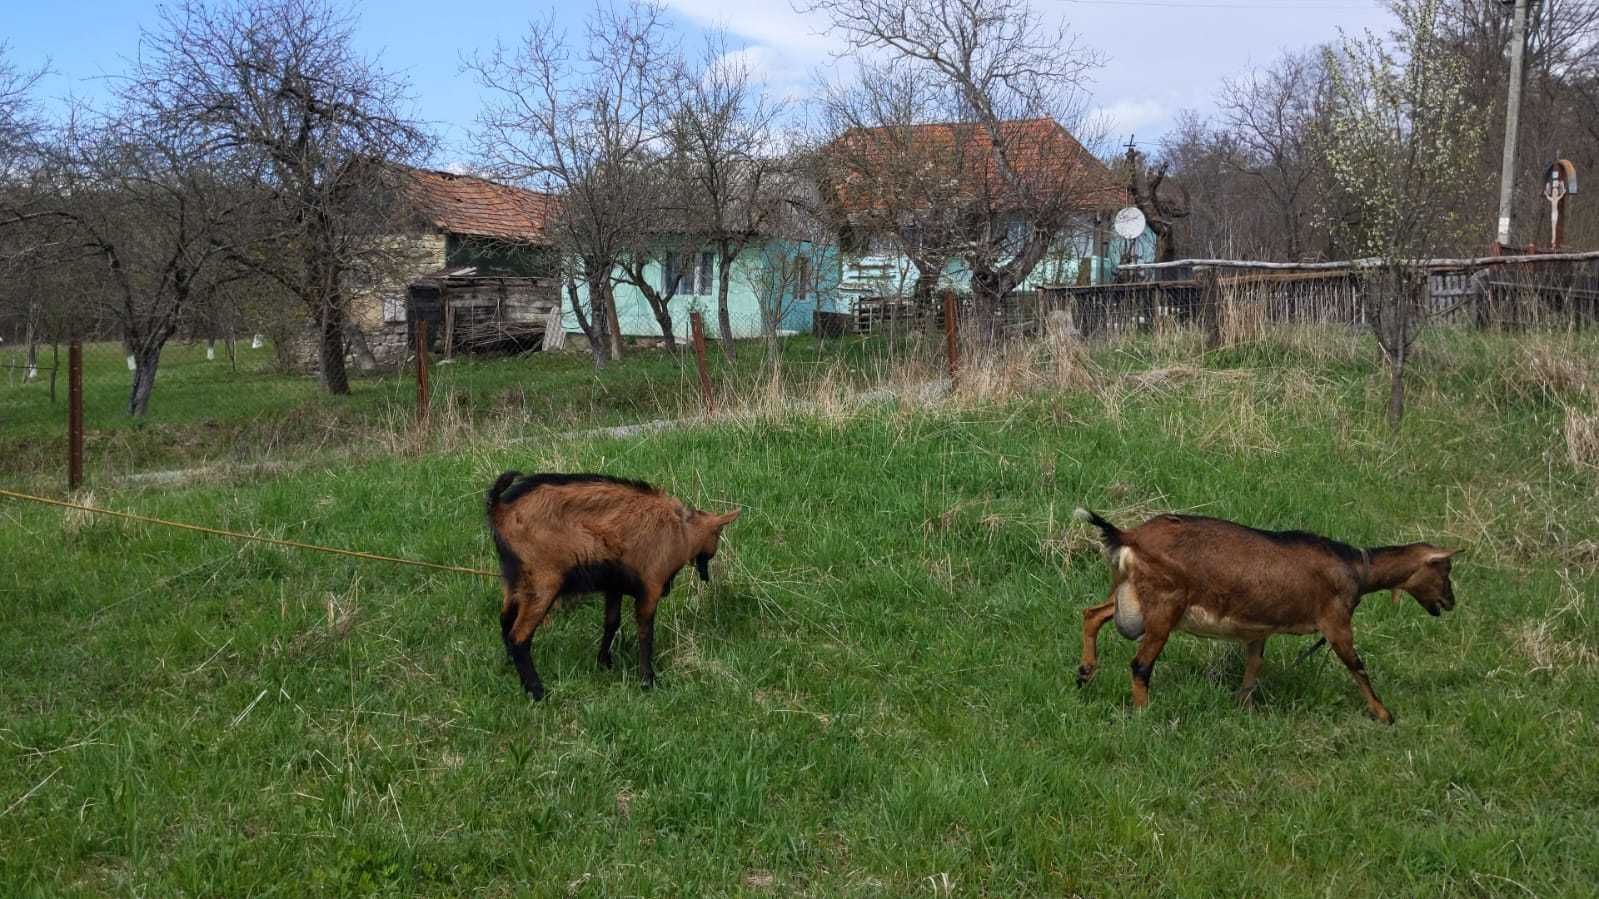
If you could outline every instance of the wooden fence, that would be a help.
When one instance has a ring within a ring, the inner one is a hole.
[[[1372,269],[1259,270],[1197,266],[1162,270],[1168,278],[1093,286],[1061,286],[1008,295],[997,314],[997,329],[1004,334],[1034,334],[1053,322],[1085,337],[1125,334],[1171,325],[1201,327],[1214,339],[1253,335],[1273,326],[1324,325],[1358,328],[1367,325],[1371,298],[1384,282]],[[1425,305],[1432,326],[1585,328],[1599,326],[1599,259],[1538,262],[1428,271]],[[922,304],[900,297],[865,297],[856,301],[848,316],[837,316],[833,331],[866,334],[943,329],[941,304]],[[963,294],[958,303],[962,320],[972,315],[971,297]]]

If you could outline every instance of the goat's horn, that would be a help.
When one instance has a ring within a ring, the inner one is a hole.
[[[1400,591],[1397,587],[1391,591],[1391,595],[1393,604],[1398,604],[1401,600]]]

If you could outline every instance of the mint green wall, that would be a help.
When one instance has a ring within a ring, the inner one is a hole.
[[[1061,237],[1054,248],[1035,267],[1017,290],[1034,290],[1046,285],[1076,283],[1081,262],[1085,258],[1092,259],[1095,270],[1092,274],[1094,283],[1105,283],[1112,279],[1129,244],[1126,239],[1113,235],[1109,238],[1106,257],[1095,256],[1092,228],[1083,228]],[[889,270],[904,273],[904,286],[884,285],[888,292],[898,289],[909,295],[915,280],[914,267],[900,255],[871,257],[880,263],[887,262]],[[970,290],[970,271],[962,260],[954,259],[947,264],[940,284],[962,292]],[[1154,233],[1147,231],[1133,242],[1134,258],[1141,262],[1149,262],[1154,260],[1155,240]]]
[[[761,336],[761,309],[755,285],[784,279],[780,272],[772,276],[766,269],[777,260],[789,259],[802,252],[811,258],[814,287],[803,300],[795,300],[790,289],[782,304],[784,314],[778,329],[810,333],[819,298],[824,308],[830,308],[839,278],[838,257],[835,248],[773,238],[752,243],[734,261],[728,289],[729,315],[735,339]],[[690,333],[689,312],[697,307],[703,314],[708,338],[720,337],[717,322],[717,264],[712,263],[710,284],[703,293],[677,293],[669,303],[675,335],[685,337]],[[616,284],[614,291],[622,334],[631,337],[661,336],[659,325],[642,292],[627,282]],[[661,262],[649,263],[645,276],[657,287],[664,283]],[[580,331],[568,303],[563,319],[569,332]],[[587,286],[579,283],[579,300],[587,302]]]

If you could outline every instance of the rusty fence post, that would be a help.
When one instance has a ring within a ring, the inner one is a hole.
[[[944,325],[946,341],[947,368],[952,387],[956,378],[959,366],[958,321],[958,305],[955,294],[952,290],[945,290],[943,296]]]
[[[76,492],[81,488],[83,481],[83,445],[84,439],[82,345],[80,339],[74,337],[69,344],[69,419],[68,424],[69,436],[68,485],[69,491]]]
[[[416,323],[415,335],[416,341],[416,359],[417,421],[424,424],[428,416],[430,397],[428,348],[428,320],[419,318]]]
[[[704,328],[702,315],[699,310],[692,310],[690,316],[693,345],[700,384],[702,402],[706,415],[713,415],[715,411],[714,399],[706,359]]]

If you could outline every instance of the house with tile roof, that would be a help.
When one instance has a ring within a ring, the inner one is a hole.
[[[930,256],[948,255],[936,286],[967,290],[972,276],[955,247],[972,237],[973,222],[986,229],[998,227],[1000,241],[1020,246],[1031,223],[1042,217],[1067,221],[1052,244],[1017,290],[1031,290],[1048,284],[1107,283],[1122,259],[1152,260],[1154,240],[1147,236],[1129,242],[1115,235],[1109,224],[1116,211],[1127,204],[1127,193],[1110,170],[1054,119],[1036,118],[1000,122],[997,141],[988,129],[976,123],[937,123],[849,129],[824,147],[830,174],[825,196],[844,225],[841,293],[847,297],[904,297],[912,294],[919,270],[905,247],[926,241]]]
[[[353,287],[350,319],[366,346],[367,362],[391,363],[410,354],[416,320],[430,321],[430,343],[447,353],[459,348],[534,345],[544,334],[553,310],[558,316],[560,257],[547,230],[560,202],[553,195],[502,184],[472,175],[391,165],[389,187],[406,212],[398,218],[404,227],[388,238],[396,244],[398,263],[374,283]]]

